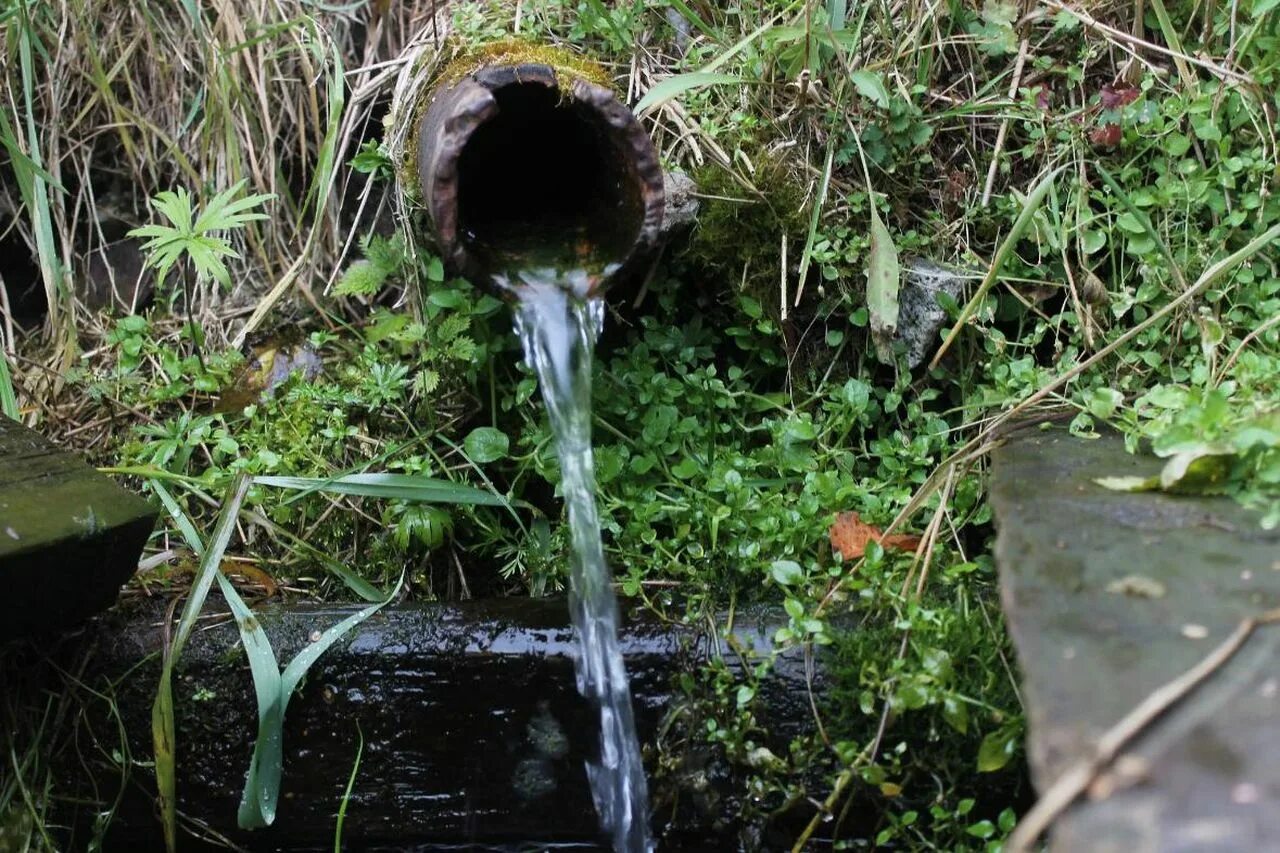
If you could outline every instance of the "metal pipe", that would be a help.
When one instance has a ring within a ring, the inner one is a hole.
[[[433,235],[448,267],[482,286],[510,292],[520,289],[519,273],[538,266],[572,267],[585,273],[585,295],[597,295],[614,281],[643,272],[659,243],[664,209],[663,173],[650,139],[629,109],[605,87],[558,72],[550,65],[533,63],[487,65],[436,91],[421,120],[417,140],[418,179]]]

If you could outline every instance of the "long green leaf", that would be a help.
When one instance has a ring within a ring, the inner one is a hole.
[[[971,299],[967,302],[930,363],[930,370],[936,367],[988,292],[993,287],[1004,264],[1031,223],[1035,214],[1052,187],[1055,179],[1067,167],[1065,163],[1053,169],[1045,175],[1029,194],[1023,207],[1006,237],[998,247],[989,269]]]
[[[318,639],[306,645],[281,672],[264,630],[229,582],[220,575],[222,589],[235,616],[250,663],[259,708],[259,730],[238,813],[238,825],[245,830],[268,826],[274,821],[282,777],[283,725],[289,701],[308,670],[337,640],[395,598],[403,585],[404,575],[386,599],[366,607],[326,630]]]
[[[0,413],[14,420],[19,420],[20,414],[8,364],[8,357],[2,345],[0,345]]]
[[[150,489],[159,496],[162,502],[187,544],[196,555],[200,555],[204,549],[195,526],[170,493],[159,480],[151,480],[148,484]]]
[[[282,488],[317,490],[347,495],[437,503],[472,505],[507,506],[507,501],[502,496],[465,485],[418,475],[383,473],[349,474],[331,479],[307,477],[275,476],[260,476],[255,479],[258,484]]]
[[[805,244],[799,264],[798,277],[795,305],[799,305],[804,290],[822,212],[828,192],[833,167],[835,148],[835,136],[828,142],[823,171],[817,193],[812,206]]]
[[[222,557],[235,529],[235,522],[250,483],[249,476],[242,474],[236,477],[225,499],[207,548],[203,550],[201,561],[172,642],[165,651],[157,693],[152,710],[152,729],[158,800],[166,848],[171,853],[175,853],[177,844],[176,825],[176,739],[172,685],[173,669],[193,628],[214,579],[218,574]]]
[[[338,810],[335,829],[334,844],[334,853],[341,853],[342,847],[342,835],[348,806],[362,759],[364,742],[362,730],[357,719],[356,726],[358,740],[356,753],[352,768]]]
[[[70,313],[71,305],[65,304],[67,293],[64,280],[65,273],[54,237],[48,185],[43,177],[46,173],[38,141],[43,137],[36,124],[34,85],[36,78],[33,57],[38,41],[28,3],[19,3],[19,30],[17,34],[26,128],[27,156],[33,167],[28,176],[29,184],[22,193],[31,218],[40,270],[45,289],[50,327],[63,332],[62,324],[74,324],[74,316]]]
[[[881,362],[887,364],[893,364],[892,344],[897,330],[899,310],[900,267],[897,249],[887,228],[879,216],[873,195],[869,199],[870,215],[870,246],[867,270],[867,286],[866,297],[870,320],[870,329],[877,355]]]
[[[746,82],[741,76],[724,73],[699,71],[685,73],[666,78],[652,87],[635,106],[635,113],[643,114],[689,91],[714,85],[739,84]]]

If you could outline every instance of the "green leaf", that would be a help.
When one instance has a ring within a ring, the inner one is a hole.
[[[672,474],[681,479],[690,479],[696,476],[700,472],[702,467],[697,460],[691,457],[686,457],[671,468]]]
[[[464,440],[464,447],[469,458],[477,464],[484,464],[505,458],[508,454],[509,448],[509,438],[504,432],[492,427],[480,427],[471,431]]]
[[[235,529],[240,507],[250,484],[250,477],[241,473],[234,480],[224,501],[208,545],[202,552],[199,566],[171,644],[163,657],[160,679],[152,709],[152,730],[158,803],[167,846],[172,850],[176,845],[176,733],[172,681],[173,669],[180,656],[219,569],[223,554]]]
[[[893,364],[892,343],[897,330],[899,306],[900,269],[897,250],[889,233],[881,219],[874,200],[869,204],[871,215],[870,246],[867,270],[867,303],[870,313],[870,327],[878,358],[882,363]]]
[[[943,702],[943,716],[945,721],[954,729],[962,734],[967,733],[969,718],[968,707],[966,703],[953,696],[947,696]]]
[[[1160,488],[1160,478],[1156,476],[1149,477],[1131,476],[1115,476],[1109,477],[1094,478],[1094,482],[1103,487],[1114,491],[1137,492],[1152,491]]]
[[[281,672],[265,631],[226,578],[220,572],[217,579],[236,619],[253,677],[259,712],[259,728],[238,812],[238,825],[243,829],[255,829],[271,825],[275,818],[282,776],[283,724],[288,704],[306,672],[337,640],[395,598],[403,586],[403,575],[386,599],[366,607],[324,631],[318,639],[307,644]]]
[[[1057,177],[1067,166],[1060,165],[1046,173],[1028,195],[1019,214],[1009,232],[998,247],[987,272],[979,286],[962,310],[959,316],[930,362],[928,367],[935,368],[997,280],[1004,263],[1014,251],[1052,187]]]
[[[507,502],[502,496],[465,485],[418,475],[379,473],[363,473],[346,475],[330,479],[316,477],[260,476],[254,479],[258,484],[282,488],[332,492],[346,495],[428,502],[473,505],[506,506]]]
[[[675,75],[667,78],[652,87],[636,105],[634,110],[637,115],[643,114],[691,90],[716,85],[739,84],[750,82],[739,76],[715,72],[699,71]]]
[[[1163,490],[1185,494],[1219,494],[1225,491],[1235,457],[1235,453],[1225,452],[1215,446],[1206,446],[1202,448],[1177,453],[1167,461],[1160,474],[1160,485]]]
[[[885,109],[889,107],[890,97],[882,77],[879,73],[860,68],[850,74],[850,80],[861,95],[874,103],[879,107]]]
[[[0,414],[17,421],[20,416],[8,363],[8,355],[0,346]]]
[[[1092,389],[1087,402],[1087,407],[1091,415],[1101,420],[1105,420],[1113,415],[1118,407],[1123,401],[1123,395],[1115,389],[1106,387]]]
[[[1008,726],[992,732],[985,736],[979,747],[977,765],[979,772],[993,772],[1001,769],[1007,765],[1016,751],[1019,728],[1015,726]]]
[[[800,583],[804,577],[804,572],[801,566],[794,561],[786,560],[776,560],[771,563],[770,573],[774,581],[783,586],[790,586]]]

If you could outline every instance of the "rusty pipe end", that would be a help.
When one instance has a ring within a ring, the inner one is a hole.
[[[435,92],[418,128],[417,156],[418,178],[433,235],[447,266],[479,285],[511,292],[512,270],[521,264],[537,265],[550,255],[557,266],[579,264],[591,273],[589,289],[594,295],[621,278],[641,274],[659,244],[665,202],[662,171],[653,144],[630,110],[606,88],[579,78],[560,78],[555,69],[545,64],[489,65]]]

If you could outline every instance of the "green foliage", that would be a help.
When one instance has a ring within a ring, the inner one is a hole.
[[[381,143],[372,140],[363,144],[360,150],[349,163],[350,167],[358,172],[370,175],[376,179],[390,179],[394,174],[394,164],[389,155]]]
[[[268,194],[255,194],[236,199],[247,182],[242,181],[213,196],[198,213],[186,188],[158,193],[151,201],[152,207],[169,221],[169,225],[151,224],[130,230],[129,237],[148,238],[141,248],[147,254],[145,265],[155,271],[158,286],[164,284],[171,269],[183,259],[189,259],[199,280],[212,279],[225,286],[230,286],[230,275],[222,258],[240,256],[223,233],[243,228],[249,222],[267,219],[266,215],[252,210],[276,196]]]
[[[343,274],[334,291],[337,296],[371,296],[379,292],[389,280],[399,276],[405,269],[408,261],[404,239],[398,234],[391,238],[370,234],[360,241],[364,259],[351,264]]]

